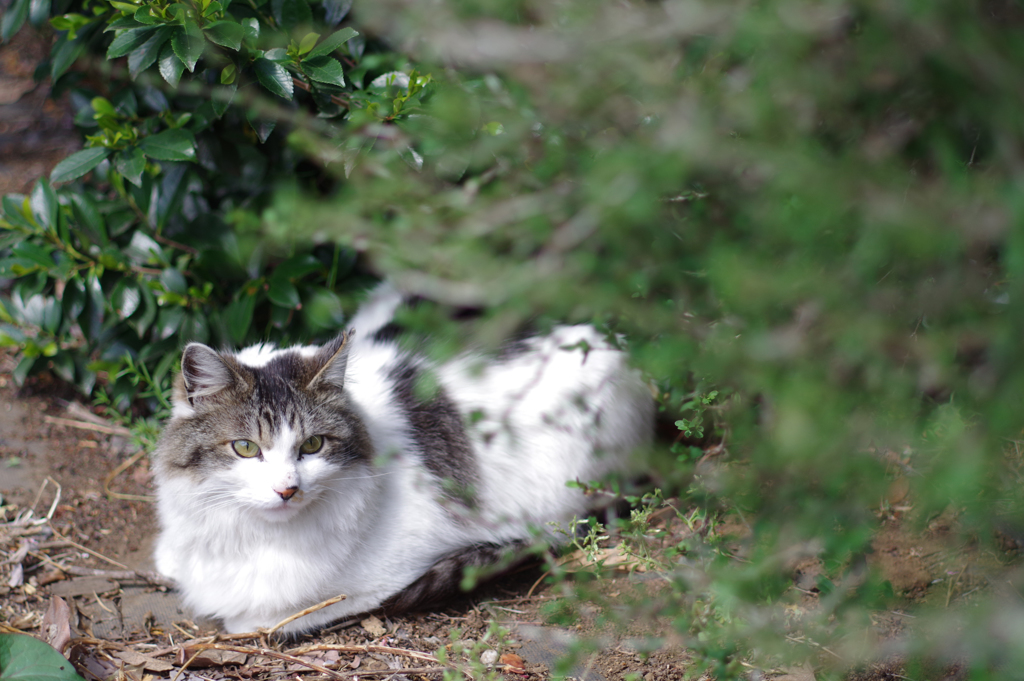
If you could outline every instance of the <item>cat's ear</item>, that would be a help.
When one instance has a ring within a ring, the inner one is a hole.
[[[317,351],[312,360],[314,367],[314,375],[307,385],[307,389],[312,389],[317,387],[330,386],[340,390],[344,384],[350,339],[354,331],[349,330],[324,345]]]
[[[185,394],[190,405],[195,405],[195,400],[215,395],[232,386],[237,379],[237,375],[218,353],[205,345],[193,342],[187,345],[183,352],[181,364],[181,376],[184,382]]]

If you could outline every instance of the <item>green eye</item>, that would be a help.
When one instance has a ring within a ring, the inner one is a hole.
[[[323,439],[321,436],[313,435],[303,442],[299,449],[302,454],[310,454],[318,452],[323,447]]]
[[[253,442],[246,440],[234,440],[231,444],[234,451],[240,456],[246,458],[251,458],[260,454],[260,448]]]

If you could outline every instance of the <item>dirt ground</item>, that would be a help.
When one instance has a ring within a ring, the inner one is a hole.
[[[89,679],[171,678],[196,653],[179,679],[323,678],[300,663],[245,653],[254,641],[238,641],[242,650],[197,650],[217,630],[212,624],[193,621],[170,590],[145,578],[153,568],[150,552],[156,529],[148,462],[122,427],[101,418],[76,401],[72,391],[43,375],[19,391],[9,376],[16,363],[9,354],[0,354],[0,492],[3,496],[0,530],[0,620],[9,627],[45,638],[50,622],[45,615],[53,596],[61,596],[70,607],[72,658]],[[447,648],[451,660],[460,660],[459,649],[474,650],[511,679],[548,679],[558,659],[571,649],[579,633],[591,630],[593,617],[583,612],[575,622],[555,627],[541,612],[558,594],[537,581],[544,575],[537,566],[528,566],[436,611],[393,617],[382,613],[345,622],[314,639],[274,643],[274,649],[332,669],[345,669],[345,677],[439,678],[439,672],[390,671],[395,669],[440,668],[437,662],[425,664],[439,648]],[[571,677],[596,680],[622,678],[630,672],[647,681],[681,678],[689,660],[681,649],[669,647],[649,654],[625,640],[611,642],[598,654],[584,656],[569,672]],[[614,591],[649,587],[623,576],[607,585]],[[492,630],[497,625],[508,631],[500,636]]]
[[[0,354],[0,554],[0,630],[18,630],[48,639],[54,628],[53,596],[60,596],[70,608],[62,621],[70,623],[70,656],[87,679],[191,679],[439,678],[444,668],[434,657],[444,647],[450,665],[470,665],[460,650],[469,650],[507,678],[528,681],[552,678],[557,660],[576,646],[581,634],[595,635],[597,612],[559,613],[550,606],[558,600],[558,588],[542,584],[540,568],[532,566],[496,581],[440,610],[396,617],[380,613],[347,621],[313,638],[294,641],[218,638],[213,624],[194,621],[152,571],[151,544],[156,532],[148,461],[125,430],[83,406],[67,388],[43,375],[19,391],[9,378],[16,361],[8,354]],[[882,571],[906,605],[961,601],[987,589],[991,573],[1007,556],[986,556],[976,547],[953,542],[952,517],[940,516],[923,529],[911,532],[900,519],[905,495],[897,482],[880,509],[883,525],[867,563]],[[569,677],[596,681],[629,678],[657,681],[682,678],[692,671],[689,657],[674,635],[661,632],[653,650],[644,649],[643,631],[604,635],[600,650],[582,655],[567,671]],[[796,611],[812,611],[820,595],[820,565],[810,558],[792,568]],[[620,575],[600,587],[613,603],[617,595],[641,588],[657,595],[659,580],[647,575]],[[911,616],[897,608],[874,616],[874,631],[879,640],[899,638]],[[902,664],[897,660],[882,660],[849,676],[858,681],[904,678]],[[813,681],[814,667],[752,671],[751,678]],[[955,669],[943,675],[956,679]]]

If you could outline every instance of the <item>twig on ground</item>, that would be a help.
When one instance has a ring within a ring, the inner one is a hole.
[[[525,597],[527,599],[531,598],[535,590],[542,582],[545,578],[552,574],[550,570],[543,573],[534,583],[530,588],[527,593]]]
[[[959,582],[967,567],[966,562],[963,567],[957,575],[955,580],[950,581],[948,587],[945,602],[945,607],[948,608],[950,604],[953,589],[954,589]]]
[[[115,580],[136,580],[140,579],[152,585],[171,588],[175,586],[174,582],[154,572],[142,571],[115,571],[81,567],[77,566],[62,565],[39,551],[30,551],[31,555],[51,565],[64,573],[76,576],[88,576],[103,577]],[[65,544],[61,541],[48,543],[39,546],[40,549],[47,548],[54,548]]]
[[[333,678],[344,679],[345,675],[312,662],[289,654],[262,647],[258,648],[247,646],[216,643],[205,643],[189,647],[197,651],[179,671],[179,675],[190,662],[194,660],[202,650],[221,650],[274,658],[301,665],[327,675]]]
[[[104,555],[63,536],[54,530],[54,535],[59,541],[64,543],[67,545],[85,552],[110,564],[125,570],[131,570],[127,566]]]
[[[428,662],[438,663],[436,656],[422,652],[386,646],[374,645],[351,645],[329,644],[311,644],[290,650],[287,653],[294,655],[300,655],[310,652],[334,650],[345,653],[375,653],[390,654]]]
[[[203,649],[197,649],[190,658],[186,660],[178,670],[172,679],[172,681],[176,681],[184,672],[187,668],[201,653]]]
[[[44,421],[51,424],[92,431],[106,434],[124,436],[131,436],[131,430],[120,426],[112,426],[102,425],[84,421],[44,415]]]
[[[265,631],[259,633],[268,635],[273,633],[295,620],[339,602],[347,598],[347,595],[337,595],[322,602],[291,615]]]
[[[146,455],[146,449],[141,449],[124,461],[108,474],[104,480],[103,487],[105,493],[109,499],[117,499],[133,501],[155,502],[155,497],[144,495],[132,495],[115,492],[110,489],[110,485],[116,477],[133,465]]]
[[[450,669],[447,667],[421,667],[419,668],[408,668],[354,671],[345,671],[344,675],[348,677],[378,676],[400,674],[440,674]]]

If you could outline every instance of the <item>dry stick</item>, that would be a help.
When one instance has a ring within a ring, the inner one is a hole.
[[[952,591],[959,582],[965,570],[966,570],[967,565],[965,562],[964,566],[958,574],[957,573],[956,579],[950,582],[947,591],[945,602],[945,607],[948,608],[951,600]]]
[[[310,652],[332,650],[345,653],[371,653],[392,654],[428,662],[437,663],[437,658],[431,654],[387,646],[371,645],[354,645],[312,644],[287,651],[291,654],[298,655]]]
[[[110,473],[105,477],[103,487],[108,499],[114,498],[124,500],[151,502],[155,502],[155,497],[144,495],[133,495],[114,492],[109,487],[112,481],[119,475],[147,454],[145,449],[141,449],[119,465]]]
[[[87,553],[108,563],[125,570],[131,570],[128,566],[114,560],[61,535],[54,529],[53,535],[59,540],[74,548],[78,549]]]
[[[88,430],[112,435],[131,436],[131,430],[120,426],[110,426],[95,424],[90,422],[44,415],[44,421],[48,423],[70,427],[84,430]]]
[[[167,579],[158,574],[153,572],[128,570],[126,571],[112,571],[89,568],[84,568],[76,566],[68,566],[59,569],[76,576],[91,576],[104,577],[115,580],[124,580],[141,579],[153,585],[173,588],[176,584],[171,580]]]
[[[552,574],[550,570],[542,574],[534,583],[528,591],[525,597],[527,599],[531,598],[535,590],[541,583],[545,578]]]
[[[271,634],[295,620],[346,599],[347,595],[338,595],[294,614],[286,618],[264,632],[260,632],[260,634]]]
[[[179,675],[198,655],[202,650],[221,650],[256,655],[278,659],[304,666],[336,679],[345,679],[344,675],[317,664],[286,653],[283,653],[266,648],[254,648],[249,646],[231,645],[216,643],[206,643],[194,646],[196,652],[179,671]]]
[[[181,666],[172,679],[172,681],[176,681],[184,672],[189,665],[199,656],[203,649],[197,649],[189,659],[185,661],[183,665]]]
[[[450,669],[446,667],[421,667],[419,668],[408,668],[392,669],[372,670],[350,671],[343,672],[345,676],[359,677],[366,676],[376,676],[396,674],[431,674],[442,673]]]

